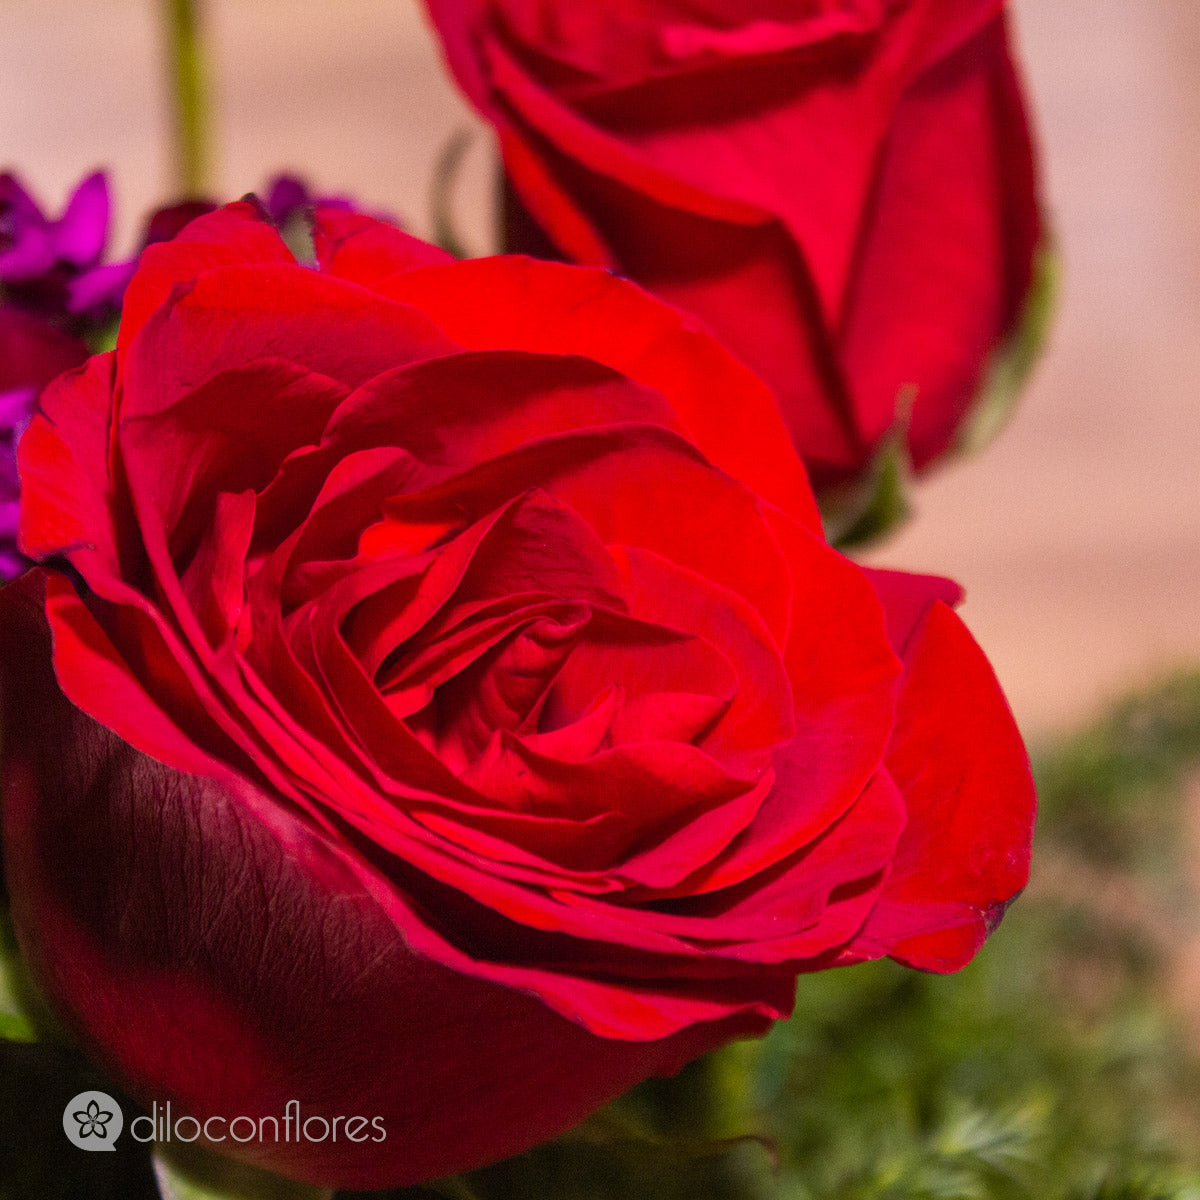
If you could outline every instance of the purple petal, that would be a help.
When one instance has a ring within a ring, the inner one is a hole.
[[[30,561],[13,548],[0,546],[0,581],[6,581],[14,578],[21,574],[31,565]]]
[[[281,227],[300,210],[320,207],[348,211],[363,211],[353,198],[343,195],[315,195],[302,178],[286,173],[280,173],[268,180],[266,207],[273,223]]]
[[[104,305],[109,305],[119,308],[126,288],[136,268],[137,259],[99,266],[85,272],[68,284],[68,310],[73,313],[85,313]]]
[[[285,173],[274,176],[268,183],[266,206],[272,221],[277,225],[285,224],[293,213],[312,204],[312,197],[309,189],[303,181],[297,177]]]
[[[14,174],[6,172],[0,175],[0,236],[12,236],[23,228],[30,226],[44,226],[48,224],[39,206]]]
[[[63,215],[56,224],[55,229],[58,257],[80,268],[90,267],[99,261],[107,241],[110,205],[107,179],[103,171],[96,171],[84,179],[75,190]]]
[[[0,538],[14,545],[18,527],[20,506],[18,499],[7,499],[0,502]]]
[[[0,282],[19,283],[38,278],[52,270],[57,258],[55,240],[51,229],[44,224],[27,224],[14,229],[10,246],[0,253]]]
[[[28,422],[38,390],[33,387],[21,387],[0,391],[0,430],[7,430]]]

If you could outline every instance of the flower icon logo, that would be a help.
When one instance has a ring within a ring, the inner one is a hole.
[[[68,1140],[79,1149],[94,1151],[112,1151],[123,1126],[123,1115],[119,1106],[113,1098],[101,1091],[89,1091],[81,1093],[68,1102],[63,1113],[63,1127]]]
[[[94,1098],[88,1104],[86,1109],[73,1112],[71,1117],[80,1124],[79,1136],[84,1139],[93,1135],[103,1139],[107,1138],[107,1131],[106,1126],[113,1116],[112,1110],[101,1110]]]

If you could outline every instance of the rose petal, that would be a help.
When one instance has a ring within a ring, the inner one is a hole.
[[[887,766],[908,806],[908,822],[881,898],[847,953],[851,961],[887,954],[907,964],[937,971],[956,970],[970,960],[1027,880],[1036,799],[1027,758],[1019,734],[990,666],[958,618],[934,597],[904,650],[905,676]]]
[[[602,272],[583,273],[531,260],[499,258],[462,262],[446,268],[410,273],[383,284],[385,293],[432,315],[451,338],[474,350],[499,349],[577,355],[602,363],[662,395],[688,436],[712,462],[815,529],[820,523],[801,467],[782,428],[774,401],[765,386],[684,315],[657,302],[629,283]],[[464,290],[489,295],[488,306],[465,306],[458,301]],[[728,412],[736,404],[739,421],[729,422]]]

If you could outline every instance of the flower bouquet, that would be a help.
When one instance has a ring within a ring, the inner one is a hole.
[[[57,1047],[51,1095],[80,1195],[252,1197],[392,1189],[388,1195],[756,1195],[806,1177],[804,1155],[763,1131],[764,1081],[787,1066],[777,1035],[816,974],[878,959],[940,975],[969,963],[1027,881],[1034,809],[1030,762],[991,667],[958,615],[956,582],[862,565],[847,553],[905,517],[909,479],[988,440],[1011,409],[1044,327],[1052,272],[1027,116],[1002,3],[767,3],[428,1],[448,69],[495,132],[501,159],[503,254],[466,258],[449,234],[434,246],[350,197],[315,195],[292,174],[240,199],[202,196],[203,66],[190,2],[171,10],[184,192],[150,216],[132,258],[108,257],[108,182],[89,175],[55,217],[14,172],[0,178],[0,393],[7,430],[0,631],[0,773],[11,1039]]]

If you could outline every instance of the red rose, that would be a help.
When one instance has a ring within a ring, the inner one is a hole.
[[[699,317],[775,389],[793,438],[819,491],[860,474],[895,424],[907,422],[908,449],[918,470],[948,449],[976,398],[989,355],[1014,332],[1029,288],[1040,231],[1029,130],[1008,44],[1002,0],[719,0],[701,5],[674,0],[629,0],[600,6],[549,0],[425,0],[450,65],[469,98],[497,129],[511,191],[507,220],[508,248],[614,268]]]
[[[294,1098],[306,1117],[380,1117],[386,1140],[219,1144],[296,1177],[359,1188],[418,1180],[504,1156],[554,1134],[632,1084],[788,1013],[798,972],[885,955],[941,971],[967,961],[1026,878],[1033,798],[1023,747],[986,661],[944,601],[958,594],[946,580],[864,572],[829,548],[766,386],[679,313],[605,273],[511,258],[459,262],[363,215],[318,211],[315,270],[299,264],[250,204],[234,204],[145,253],[128,292],[118,348],[55,383],[21,445],[23,549],[46,563],[0,593],[5,871],[22,945],[47,993],[80,1038],[134,1093],[196,1116],[281,1116]]]

